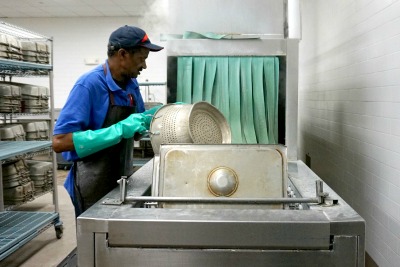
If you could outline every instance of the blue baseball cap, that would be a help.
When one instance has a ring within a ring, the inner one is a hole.
[[[112,32],[110,36],[108,45],[109,49],[116,50],[123,48],[132,48],[137,46],[141,46],[149,49],[149,50],[154,52],[162,50],[164,47],[159,46],[151,43],[145,31],[137,27],[125,25]]]

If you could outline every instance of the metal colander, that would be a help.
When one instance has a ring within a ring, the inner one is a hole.
[[[215,107],[207,102],[198,102],[193,104],[169,104],[162,107],[155,113],[152,121],[150,127],[152,148],[155,154],[159,154],[159,148],[161,144],[182,143],[211,144],[231,143],[231,131],[228,122],[220,111]]]
[[[185,119],[187,124],[187,117],[190,112],[191,105],[173,105],[165,108],[165,112],[162,119],[163,129],[160,133],[162,138],[163,143],[180,143],[178,142],[187,143],[192,143],[191,137],[187,134],[188,126],[184,124]]]

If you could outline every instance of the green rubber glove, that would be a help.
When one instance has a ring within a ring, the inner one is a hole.
[[[163,105],[160,105],[156,106],[143,112],[142,114],[147,115],[149,115],[154,116],[154,115],[162,106]]]
[[[74,132],[72,136],[76,152],[79,157],[82,158],[114,145],[119,143],[122,138],[131,138],[137,133],[142,134],[146,132],[149,128],[151,120],[151,117],[141,113],[132,114],[127,118],[117,123],[106,128],[95,130],[89,130],[77,132]]]

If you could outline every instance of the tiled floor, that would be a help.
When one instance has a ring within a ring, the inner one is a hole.
[[[67,173],[67,171],[57,169],[58,195],[60,220],[63,222],[63,235],[61,239],[57,239],[54,226],[50,227],[6,258],[0,261],[0,267],[49,267],[58,266],[76,246],[76,231],[74,210],[68,195],[63,186],[63,183]],[[52,198],[53,194],[49,193],[39,197],[33,201],[18,207],[18,210],[37,211],[54,211],[55,209]]]

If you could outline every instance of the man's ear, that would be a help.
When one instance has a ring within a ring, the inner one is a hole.
[[[121,48],[118,50],[118,55],[122,57],[126,57],[128,54],[128,53],[125,49]]]

